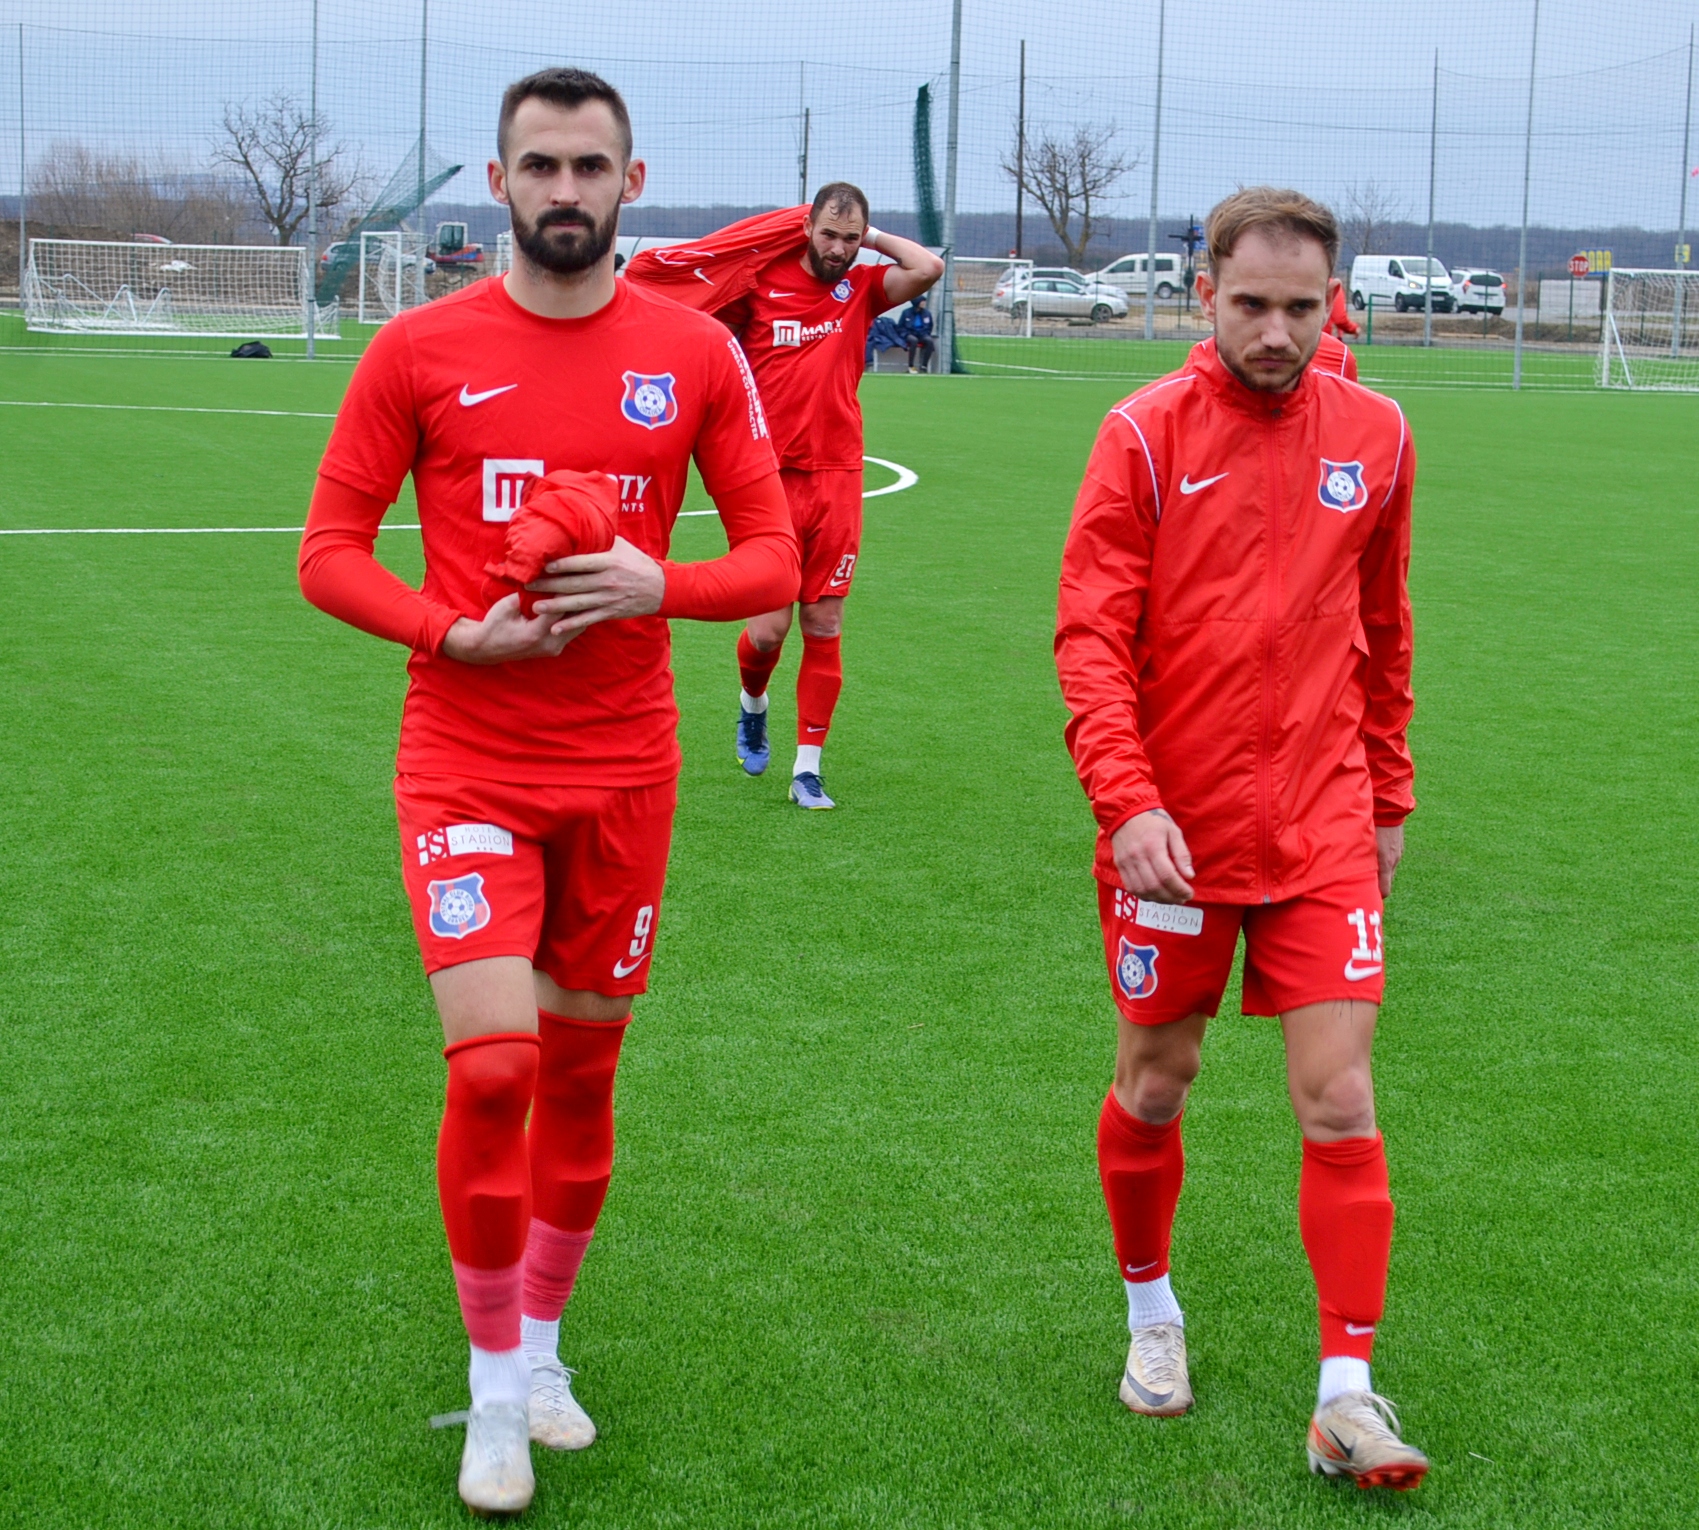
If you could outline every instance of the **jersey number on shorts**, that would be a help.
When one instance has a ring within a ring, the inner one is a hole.
[[[634,936],[628,948],[628,958],[616,963],[613,970],[615,978],[622,979],[628,977],[647,958],[649,939],[653,924],[654,909],[652,905],[645,905],[639,909],[634,926]]]
[[[1382,919],[1381,912],[1367,912],[1359,907],[1346,915],[1346,921],[1355,928],[1357,941],[1346,962],[1344,972],[1348,980],[1355,981],[1378,974],[1383,966]]]
[[[850,582],[857,557],[856,553],[849,553],[842,556],[829,583],[833,584]]]

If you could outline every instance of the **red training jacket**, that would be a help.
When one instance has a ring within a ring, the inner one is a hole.
[[[1312,369],[1335,373],[1352,381],[1357,381],[1358,371],[1355,356],[1347,345],[1330,332],[1324,329],[1309,365]]]
[[[1374,825],[1398,825],[1415,806],[1406,730],[1411,713],[1412,624],[1406,584],[1415,457],[1410,432],[1396,403],[1333,374],[1306,368],[1295,391],[1272,395],[1247,388],[1227,371],[1208,340],[1194,348],[1185,367],[1116,405],[1101,427],[1078,498],[1063,557],[1055,654],[1070,721],[1065,736],[1099,826],[1095,875],[1118,886],[1109,836],[1136,813],[1163,806],[1178,823],[1193,855],[1197,901],[1240,904],[1279,900],[1376,870]]]
[[[686,306],[716,315],[752,292],[759,272],[778,258],[793,252],[799,259],[808,242],[807,221],[811,207],[806,204],[747,217],[688,244],[641,249],[624,267],[623,278],[658,291]]]

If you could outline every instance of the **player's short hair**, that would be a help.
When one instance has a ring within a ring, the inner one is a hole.
[[[528,99],[539,99],[570,110],[592,101],[599,101],[608,106],[619,130],[626,163],[632,158],[633,138],[629,114],[623,98],[613,86],[596,74],[574,67],[551,67],[534,73],[511,84],[503,93],[497,136],[498,159],[505,163],[508,134],[519,106]]]
[[[1249,232],[1262,230],[1296,239],[1311,239],[1324,246],[1330,275],[1338,260],[1341,237],[1336,217],[1327,207],[1295,190],[1263,186],[1241,188],[1215,205],[1205,223],[1210,270],[1219,273],[1221,262],[1232,254],[1241,239]]]
[[[864,224],[870,223],[870,206],[867,198],[861,189],[851,183],[840,181],[823,184],[814,196],[809,217],[811,223],[817,219],[823,211],[842,212],[853,206],[860,211]]]

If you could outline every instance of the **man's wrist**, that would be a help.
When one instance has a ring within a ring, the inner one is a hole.
[[[878,252],[878,242],[881,236],[880,231],[874,227],[869,225],[865,227],[861,243],[864,247]]]

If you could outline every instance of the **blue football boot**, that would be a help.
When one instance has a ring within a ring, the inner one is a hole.
[[[835,807],[835,802],[826,794],[821,777],[813,772],[802,772],[793,777],[789,793],[791,800],[801,807],[808,809],[830,809]]]
[[[752,776],[759,776],[766,770],[770,759],[770,748],[767,731],[767,712],[747,712],[740,705],[736,747],[737,757],[746,773]]]

